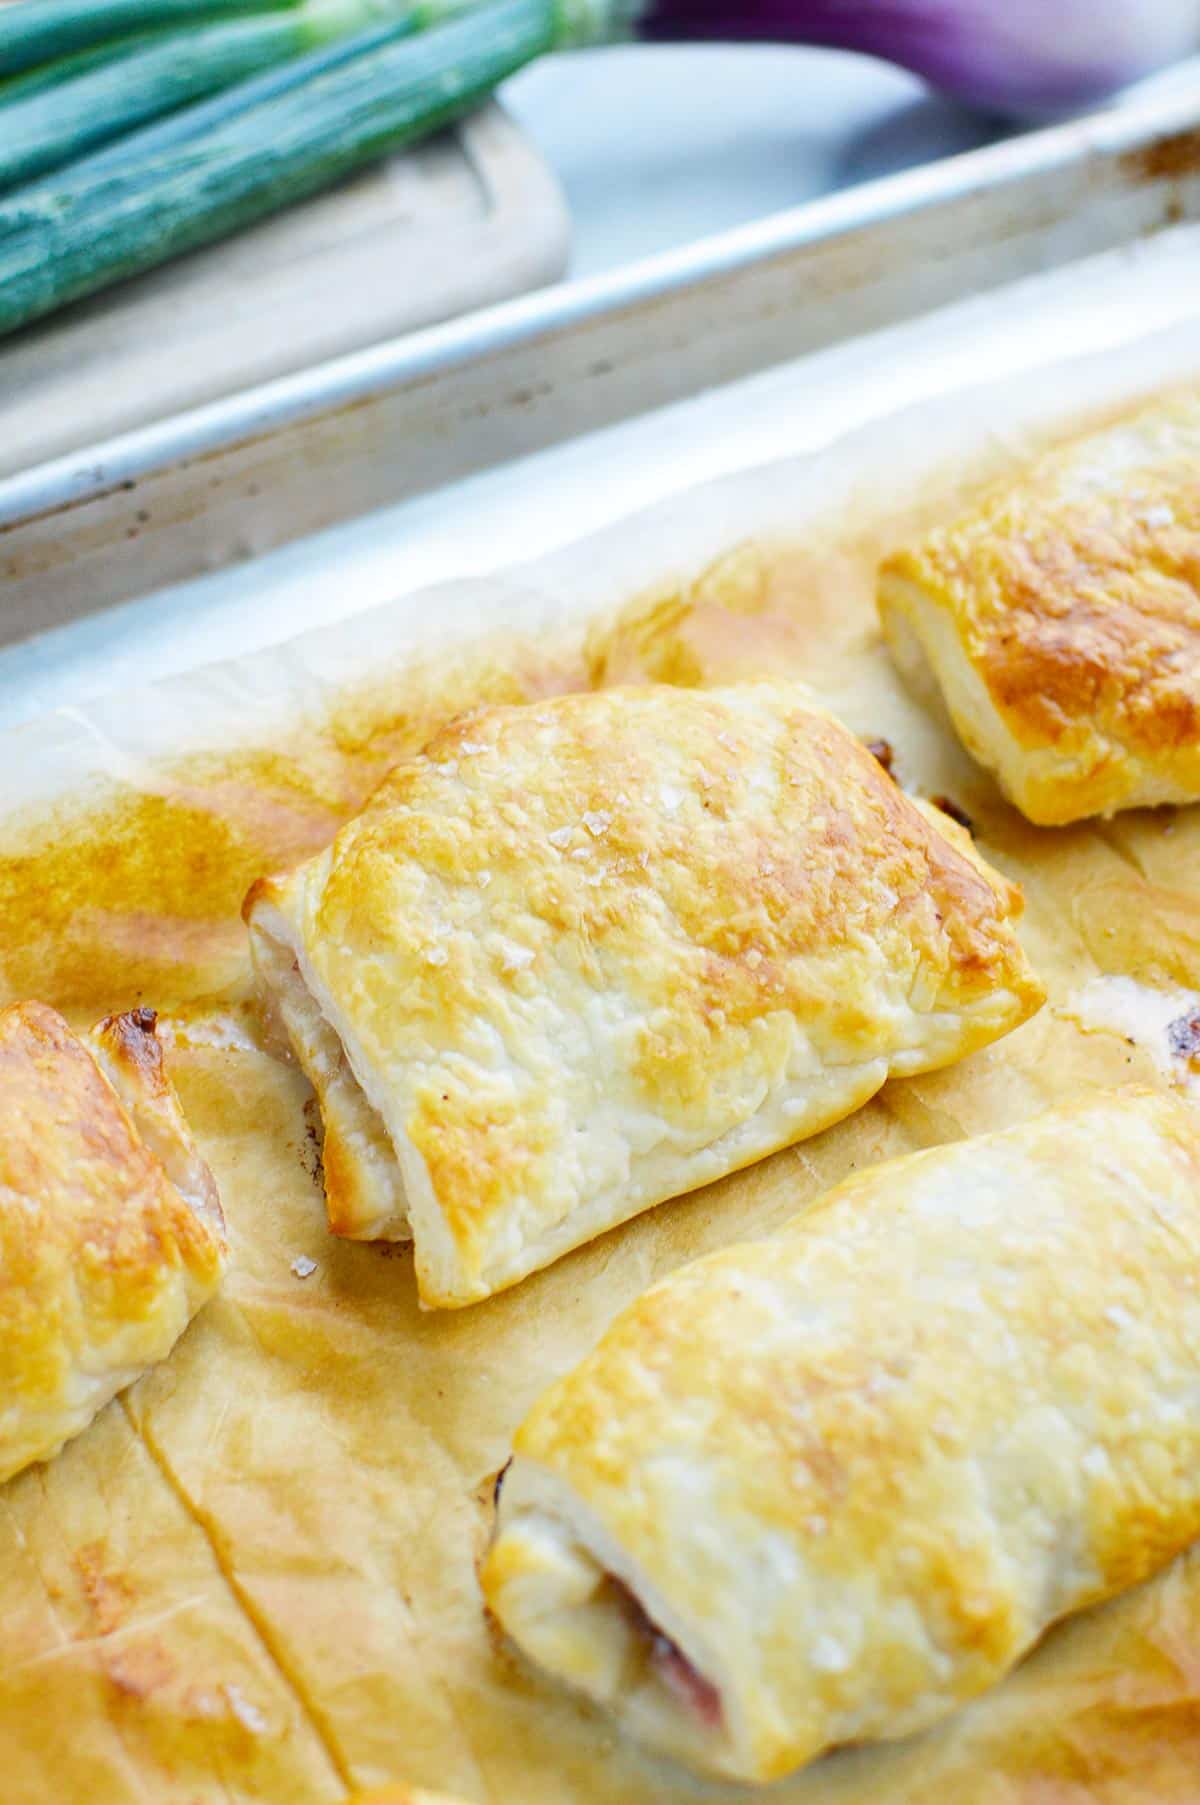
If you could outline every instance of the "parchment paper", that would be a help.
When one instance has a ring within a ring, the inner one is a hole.
[[[516,575],[418,596],[274,651],[39,723],[0,744],[11,811],[0,832],[0,968],[5,996],[41,995],[79,1020],[142,1001],[163,1009],[180,1093],[222,1188],[234,1251],[227,1285],[173,1354],[57,1460],[0,1490],[0,1794],[7,1802],[276,1800],[309,1805],[394,1778],[499,1805],[607,1805],[749,1798],[638,1755],[597,1715],[520,1665],[484,1625],[473,1569],[487,1530],[491,1483],[524,1410],[647,1282],[690,1256],[777,1225],[855,1166],[1021,1119],[1080,1089],[1156,1074],[1149,1060],[1114,1033],[1083,1033],[1058,1007],[1078,984],[1104,971],[1200,987],[1200,810],[1160,811],[1052,833],[1024,825],[939,725],[898,688],[875,629],[871,589],[878,552],[1047,440],[1200,370],[1200,321],[1123,351],[909,412],[812,457],[719,483]],[[238,904],[251,879],[322,844],[394,758],[471,702],[615,680],[704,683],[789,670],[820,689],[857,732],[892,741],[902,782],[965,807],[987,855],[1027,887],[1026,944],[1051,990],[1050,1007],[1010,1039],[945,1073],[893,1086],[847,1124],[690,1198],[664,1205],[486,1305],[448,1315],[420,1315],[405,1251],[335,1243],[324,1231],[316,1115],[304,1080],[267,1048],[254,1017]],[[840,1752],[762,1797],[798,1805],[1194,1800],[1200,1792],[1200,1556],[1186,1556],[1150,1585],[1059,1630],[1003,1685],[930,1735],[881,1750]]]

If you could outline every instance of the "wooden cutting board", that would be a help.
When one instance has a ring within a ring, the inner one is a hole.
[[[7,475],[250,386],[556,280],[566,266],[569,234],[565,202],[555,177],[503,110],[494,103],[451,131],[249,231],[83,303],[0,343],[0,475]]]

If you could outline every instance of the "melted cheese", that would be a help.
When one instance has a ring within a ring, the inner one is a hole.
[[[1180,1043],[1187,1037],[1178,1031],[1194,1019],[1200,1025],[1200,993],[1180,988],[1158,989],[1122,974],[1098,977],[1074,992],[1062,1006],[1062,1011],[1086,1030],[1117,1033],[1148,1054],[1161,1076],[1173,1086],[1200,1100],[1200,1058],[1183,1050]],[[1200,1030],[1195,1037],[1200,1055]]]

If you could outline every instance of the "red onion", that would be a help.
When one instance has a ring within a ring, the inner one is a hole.
[[[648,0],[639,18],[639,36],[669,40],[774,41],[857,50],[897,63],[974,107],[1009,116],[1037,118],[1073,111],[1098,101],[1124,85],[1189,53],[1200,44],[1200,0],[790,0],[758,0],[736,7],[719,0]]]

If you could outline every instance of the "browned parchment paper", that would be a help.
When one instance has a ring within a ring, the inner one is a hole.
[[[490,1484],[527,1405],[648,1281],[690,1256],[775,1226],[855,1166],[1020,1119],[1079,1089],[1154,1074],[1148,1059],[1113,1033],[1083,1033],[1058,1007],[1078,983],[1105,971],[1200,987],[1200,810],[1160,811],[1054,833],[1029,828],[895,682],[875,628],[870,582],[878,551],[1047,438],[1200,369],[1200,326],[1052,373],[936,403],[806,460],[736,478],[511,577],[416,598],[275,652],[36,725],[1,746],[11,811],[0,832],[0,960],[6,997],[41,995],[79,1020],[141,1001],[164,1010],[176,1081],[224,1196],[234,1251],[228,1282],[165,1365],[137,1385],[57,1460],[0,1490],[0,1793],[7,1805],[268,1800],[313,1805],[395,1779],[493,1805],[678,1805],[753,1796],[698,1783],[618,1742],[603,1719],[525,1669],[487,1632],[473,1570],[487,1527]],[[322,844],[390,762],[448,714],[478,701],[614,680],[704,683],[789,670],[818,687],[859,733],[892,741],[902,782],[966,808],[987,855],[1027,887],[1026,943],[1052,991],[1049,1008],[1010,1039],[946,1073],[892,1086],[848,1123],[703,1192],[658,1208],[488,1304],[451,1315],[420,1315],[405,1251],[335,1243],[324,1231],[316,1117],[305,1082],[264,1045],[251,1003],[239,902],[251,879]],[[764,1796],[792,1805],[916,1805],[932,1799],[995,1805],[1194,1800],[1200,1796],[1200,1556],[1184,1557],[1152,1584],[1055,1632],[1008,1682],[930,1735],[882,1750],[841,1752]]]

